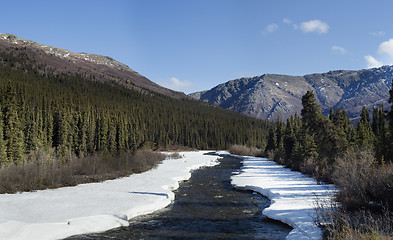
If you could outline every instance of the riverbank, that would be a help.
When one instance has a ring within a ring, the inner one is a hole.
[[[317,200],[324,202],[330,202],[334,189],[332,185],[323,184],[319,184],[316,180],[298,172],[293,171],[265,158],[253,157],[248,157],[232,155],[243,159],[243,166],[238,175],[234,175],[231,179],[234,186],[238,188],[242,188],[260,193],[271,200],[271,205],[263,210],[263,214],[271,218],[285,223],[294,228],[287,237],[288,240],[293,240],[310,239],[317,240],[322,239],[322,231],[314,222],[316,215],[315,208],[317,205]],[[218,155],[224,156],[228,154],[223,153]]]
[[[149,213],[165,207],[173,201],[175,195],[172,191],[178,187],[180,181],[188,179],[191,175],[191,170],[204,166],[212,166],[217,164],[217,156],[203,155],[204,151],[196,152],[182,152],[178,153],[184,158],[176,159],[166,159],[156,168],[144,173],[114,180],[110,180],[99,183],[83,184],[73,187],[68,187],[50,190],[44,190],[33,192],[27,192],[15,194],[0,194],[0,239],[16,240],[25,239],[59,239],[78,234],[100,232],[122,226],[128,226],[130,218]]]
[[[73,236],[66,240],[88,240],[127,239],[135,240],[140,239],[175,239],[179,240],[222,239],[259,239],[280,240],[285,239],[292,228],[287,225],[269,218],[262,214],[262,209],[270,206],[270,200],[252,191],[237,190],[231,184],[230,179],[234,172],[238,171],[242,165],[240,159],[231,157],[224,157],[217,160],[221,163],[212,167],[201,168],[193,171],[190,179],[181,183],[179,187],[175,192],[176,198],[166,209],[132,219],[129,226],[116,229],[107,232]]]
[[[131,218],[141,215],[150,213],[167,206],[174,200],[173,190],[179,187],[179,182],[190,178],[192,170],[204,166],[213,166],[218,164],[217,156],[211,155],[204,155],[205,151],[185,152],[178,153],[183,157],[179,159],[166,159],[157,168],[141,174],[137,174],[127,177],[98,183],[86,184],[71,187],[16,194],[0,194],[0,239],[60,239],[74,235],[101,232],[122,226],[128,226]],[[285,223],[294,228],[287,237],[287,239],[322,239],[322,231],[314,224],[316,196],[320,199],[329,200],[333,189],[331,185],[320,185],[313,179],[307,177],[301,173],[292,171],[264,158],[230,155],[226,152],[216,152],[220,156],[234,156],[243,159],[243,165],[238,174],[231,177],[233,186],[261,193],[271,199],[271,205],[263,210],[263,214],[271,218]]]

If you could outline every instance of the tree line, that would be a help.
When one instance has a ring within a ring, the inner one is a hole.
[[[114,83],[109,84],[88,80],[84,76],[76,75],[45,73],[35,71],[32,65],[23,65],[24,60],[14,56],[0,56],[0,63],[6,59],[6,64],[0,64],[0,166],[15,164],[19,165],[24,163],[28,154],[38,149],[53,152],[57,158],[67,161],[68,156],[85,156],[98,152],[118,153],[132,151],[143,148],[153,149],[172,145],[185,146],[197,149],[225,149],[233,144],[240,144],[264,148],[266,144],[266,138],[270,123],[266,121],[248,117],[201,102],[188,99],[178,100],[151,92],[146,91],[142,92],[127,89]],[[45,70],[45,65],[40,67]]]
[[[266,152],[274,153],[274,160],[282,163],[294,169],[298,170],[318,176],[326,181],[331,182],[331,176],[335,159],[349,149],[368,149],[374,153],[377,164],[382,165],[388,162],[393,162],[393,105],[390,111],[386,111],[383,106],[378,106],[373,108],[372,115],[364,106],[361,113],[360,119],[356,125],[351,124],[350,120],[347,115],[345,109],[330,109],[330,113],[328,117],[324,116],[320,107],[317,103],[313,91],[308,91],[302,98],[302,105],[301,116],[296,114],[287,119],[285,122],[278,118],[273,128],[270,128],[267,141]],[[390,98],[389,102],[393,103],[393,91],[390,89]]]

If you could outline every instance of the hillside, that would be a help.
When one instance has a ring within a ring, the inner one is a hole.
[[[116,83],[130,89],[153,92],[176,98],[183,98],[187,96],[184,93],[178,92],[162,87],[136,72],[124,64],[117,61],[110,57],[86,53],[76,53],[63,49],[45,45],[32,41],[20,38],[11,34],[0,34],[0,51],[2,54],[0,62],[4,64],[13,60],[6,58],[12,56],[20,59],[11,67],[28,71],[37,72],[41,74],[59,74],[78,75],[91,80],[109,83]]]
[[[351,119],[356,119],[360,114],[363,106],[370,108],[381,104],[388,105],[389,91],[393,75],[393,66],[382,66],[384,67],[354,71],[338,70],[320,74],[311,74],[303,76],[294,76],[270,74],[247,78],[238,79],[226,82],[206,91],[190,94],[190,96],[240,113],[259,118],[271,120],[275,120],[279,114],[283,119],[288,117],[296,112],[300,113],[302,107],[301,102],[301,97],[309,90],[314,91],[318,102],[321,106],[325,114],[328,113],[330,108],[346,109],[348,114]]]
[[[265,147],[269,123],[239,114],[171,92],[159,87],[160,93],[136,85],[127,85],[123,82],[105,77],[114,72],[138,75],[130,70],[121,70],[126,67],[109,59],[107,64],[117,66],[113,67],[84,60],[78,60],[78,53],[73,59],[81,64],[74,64],[72,60],[54,56],[34,47],[16,47],[4,39],[1,46],[9,45],[7,50],[0,49],[0,166],[22,165],[28,162],[32,155],[37,154],[41,156],[43,152],[51,157],[63,162],[69,161],[70,156],[83,157],[98,153],[108,153],[112,154],[136,151],[138,149],[164,149],[169,146],[181,147],[183,146],[195,149],[225,149],[232,144],[244,144]],[[97,76],[100,72],[93,69],[88,76],[84,72],[102,65],[103,75]],[[84,71],[65,73],[71,68],[76,69],[81,65]],[[141,76],[138,79],[145,84],[150,84],[149,80]]]

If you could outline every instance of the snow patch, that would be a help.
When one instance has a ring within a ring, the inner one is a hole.
[[[15,194],[0,194],[0,239],[14,240],[29,239],[62,239],[73,235],[105,231],[122,226],[128,226],[130,219],[139,215],[150,213],[165,207],[173,201],[175,196],[172,190],[179,188],[179,181],[188,179],[191,175],[190,171],[203,166],[213,166],[218,164],[217,156],[205,155],[203,150],[196,152],[186,152],[178,153],[183,157],[179,159],[166,159],[156,168],[144,173],[132,175],[128,177],[106,181],[99,183],[83,184],[73,187],[66,187],[57,189]]]
[[[241,157],[243,160],[243,165],[240,174],[231,176],[232,185],[236,187],[250,190],[261,193],[271,200],[271,205],[267,208],[263,210],[263,214],[273,219],[278,220],[287,224],[294,228],[289,234],[286,239],[290,240],[309,239],[317,240],[322,238],[322,230],[314,223],[316,202],[316,196],[323,202],[330,202],[332,194],[335,190],[332,185],[318,184],[316,180],[308,177],[298,172],[293,171],[265,158],[249,157]]]

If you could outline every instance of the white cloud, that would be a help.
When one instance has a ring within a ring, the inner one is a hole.
[[[282,20],[284,24],[285,23],[291,25],[292,23],[293,22],[289,19],[287,18],[285,18]]]
[[[366,56],[365,55],[365,59],[369,68],[382,66],[383,65],[392,65],[393,63],[393,38],[388,40],[381,43],[378,48],[377,53],[379,55],[378,58],[376,58],[370,55]]]
[[[384,64],[380,61],[379,61],[372,56],[370,55],[368,55],[364,57],[367,63],[367,67],[369,68],[373,68],[382,66]]]
[[[265,32],[270,33],[271,33],[278,30],[279,26],[277,24],[273,23],[269,25],[265,28]]]
[[[380,54],[384,54],[388,56],[393,58],[393,39],[388,39],[390,40],[381,43],[378,49],[378,53]]]
[[[370,35],[376,36],[377,37],[384,36],[387,34],[383,31],[378,31],[380,32],[370,32]]]
[[[344,48],[339,46],[332,46],[331,49],[332,51],[337,52],[341,54],[347,54],[348,52],[349,51]]]
[[[168,81],[162,81],[160,82],[163,86],[174,90],[181,91],[185,91],[189,89],[193,86],[192,82],[191,82],[187,80],[183,80],[183,81],[175,77],[171,77]]]
[[[314,32],[319,34],[323,34],[328,32],[330,28],[328,24],[319,20],[310,20],[312,21],[303,22],[301,23],[300,28],[303,32],[307,33],[310,32]]]
[[[293,21],[288,18],[285,18],[281,21],[284,23],[288,25],[290,25],[296,30],[300,27],[296,24],[292,22]]]

